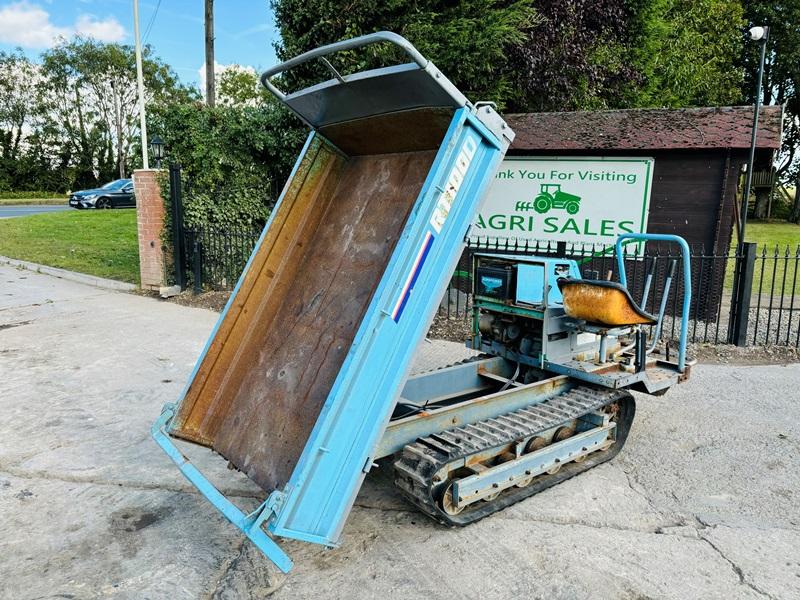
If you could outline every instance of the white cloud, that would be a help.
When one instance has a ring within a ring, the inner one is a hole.
[[[49,47],[60,37],[66,37],[70,34],[68,29],[55,26],[50,21],[50,14],[40,7],[31,5],[26,2],[17,2],[0,8],[0,41],[11,44],[34,48]]]
[[[256,69],[250,66],[232,63],[227,65],[221,64],[215,61],[214,65],[215,81],[218,82],[221,76],[225,71],[230,69],[248,72],[253,74],[257,74]],[[205,94],[206,80],[206,63],[204,62],[198,70],[199,80],[199,86],[204,95]]]
[[[123,26],[113,17],[109,17],[104,20],[100,20],[91,15],[80,15],[75,24],[75,32],[79,35],[92,38],[102,42],[118,42],[124,40],[127,34]]]
[[[112,16],[102,20],[90,15],[81,15],[72,26],[58,26],[51,22],[49,13],[42,7],[23,0],[0,7],[0,42],[31,48],[44,48],[53,46],[61,38],[67,39],[75,33],[104,42],[117,42],[123,40],[127,34],[123,26]]]

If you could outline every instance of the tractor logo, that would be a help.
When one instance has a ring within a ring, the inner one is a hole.
[[[561,184],[541,184],[540,192],[535,199],[533,203],[533,207],[535,211],[541,214],[546,213],[552,209],[560,209],[565,210],[568,214],[573,215],[579,212],[581,197],[561,191]]]

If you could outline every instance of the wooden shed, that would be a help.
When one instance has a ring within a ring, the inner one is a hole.
[[[643,156],[655,158],[647,231],[655,233],[673,233],[685,237],[696,252],[727,252],[733,235],[739,178],[748,159],[753,115],[753,106],[679,109],[646,109],[576,112],[511,114],[505,118],[517,135],[507,155],[532,157],[557,156]],[[761,109],[757,140],[756,171],[770,169],[781,144],[783,110],[781,106],[766,106]]]

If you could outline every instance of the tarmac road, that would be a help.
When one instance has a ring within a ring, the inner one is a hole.
[[[175,401],[216,318],[215,313],[128,294],[107,291],[0,265],[0,598],[262,598],[274,590],[274,598],[579,599],[800,598],[800,428],[797,417],[800,365],[743,367],[699,365],[689,382],[660,398],[638,397],[638,413],[627,446],[617,459],[465,529],[443,529],[412,509],[394,493],[385,470],[371,472],[347,523],[341,548],[330,550],[298,542],[281,542],[297,565],[288,577],[280,576],[208,503],[198,496],[151,440],[148,429],[164,402]],[[256,507],[263,493],[209,452],[186,445],[186,454],[244,508]],[[423,344],[417,368],[451,361],[463,352],[457,344]]]
[[[0,219],[32,215],[41,213],[60,212],[72,209],[66,204],[66,200],[64,205],[28,205],[22,206],[0,205]]]

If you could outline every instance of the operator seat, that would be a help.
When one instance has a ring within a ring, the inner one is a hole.
[[[616,282],[600,280],[589,280],[570,278],[560,278],[556,280],[563,297],[563,307],[568,317],[584,321],[589,324],[611,327],[620,327],[638,325],[655,325],[658,319],[638,306],[631,296],[627,288]]]

